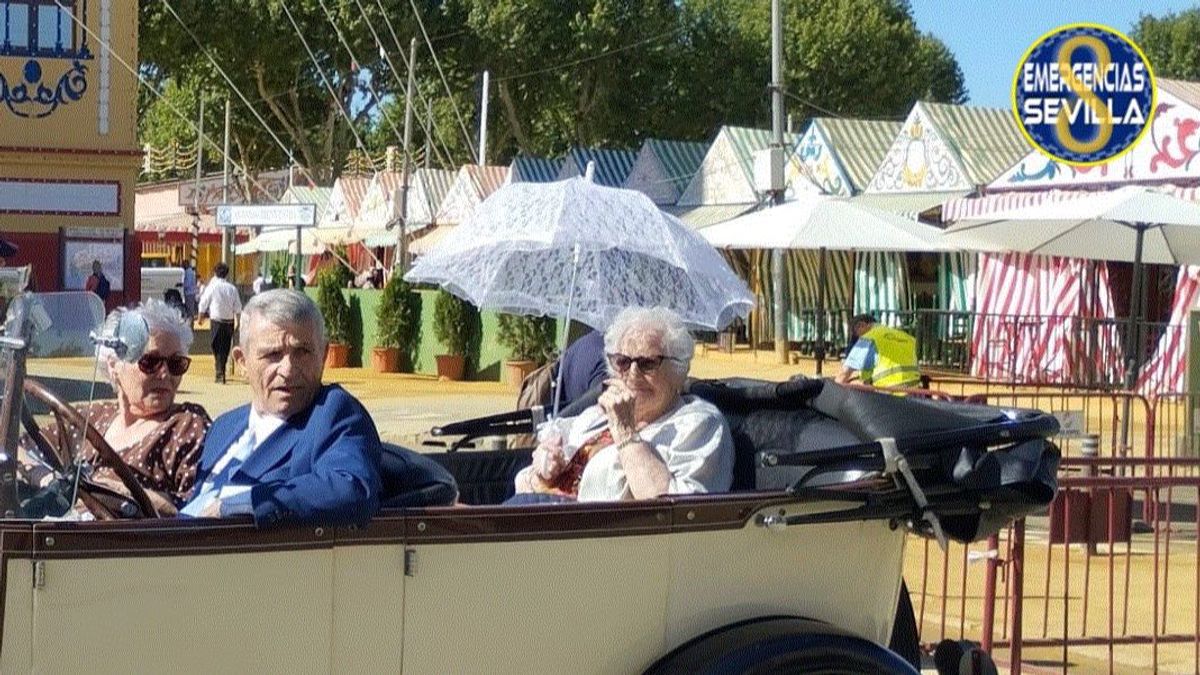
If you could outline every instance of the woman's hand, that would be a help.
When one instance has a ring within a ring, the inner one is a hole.
[[[636,403],[634,395],[619,378],[613,378],[605,381],[606,388],[599,398],[598,403],[608,419],[609,427],[614,443],[619,444],[636,433],[638,429],[635,417],[635,409]]]
[[[547,483],[553,481],[564,469],[567,463],[563,448],[563,438],[559,435],[553,435],[540,443],[533,453],[531,468],[533,476]]]

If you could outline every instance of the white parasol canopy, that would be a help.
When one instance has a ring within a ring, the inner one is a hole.
[[[405,280],[439,285],[479,307],[520,314],[566,316],[603,330],[616,313],[627,306],[669,306],[694,328],[718,330],[748,313],[754,303],[753,296],[722,258],[705,240],[639,192],[596,185],[584,177],[549,183],[516,183],[504,186],[479,205],[469,219],[452,230],[415,263]]]
[[[940,229],[845,198],[813,193],[799,193],[796,198],[778,206],[761,210],[699,230],[714,247],[744,249],[813,249],[876,251],[942,251],[955,250],[951,244],[943,241]]]

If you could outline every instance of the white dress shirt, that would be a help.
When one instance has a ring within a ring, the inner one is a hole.
[[[199,301],[199,312],[203,314],[207,313],[211,320],[228,321],[233,321],[242,310],[242,306],[239,293],[234,285],[219,277],[213,277],[205,287]]]
[[[230,467],[229,474],[234,473],[266,439],[284,424],[285,420],[277,417],[260,415],[251,408],[246,431],[231,445],[213,467],[206,479],[189,502],[179,513],[197,518],[214,500],[221,500],[221,516],[253,513],[250,491],[254,485],[237,485],[230,482],[231,476],[221,476]],[[217,485],[217,479],[222,480],[222,485]],[[237,466],[229,467],[236,460]]]

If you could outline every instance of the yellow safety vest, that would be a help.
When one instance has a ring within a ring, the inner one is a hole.
[[[863,339],[870,341],[874,344],[876,352],[874,369],[864,369],[861,373],[862,382],[879,387],[911,387],[919,385],[920,375],[917,363],[915,338],[903,331],[889,327],[877,325],[862,336]]]

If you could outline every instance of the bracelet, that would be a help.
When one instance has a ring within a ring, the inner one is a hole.
[[[616,447],[618,452],[630,445],[636,443],[642,443],[644,442],[640,435],[635,433],[616,445]]]

